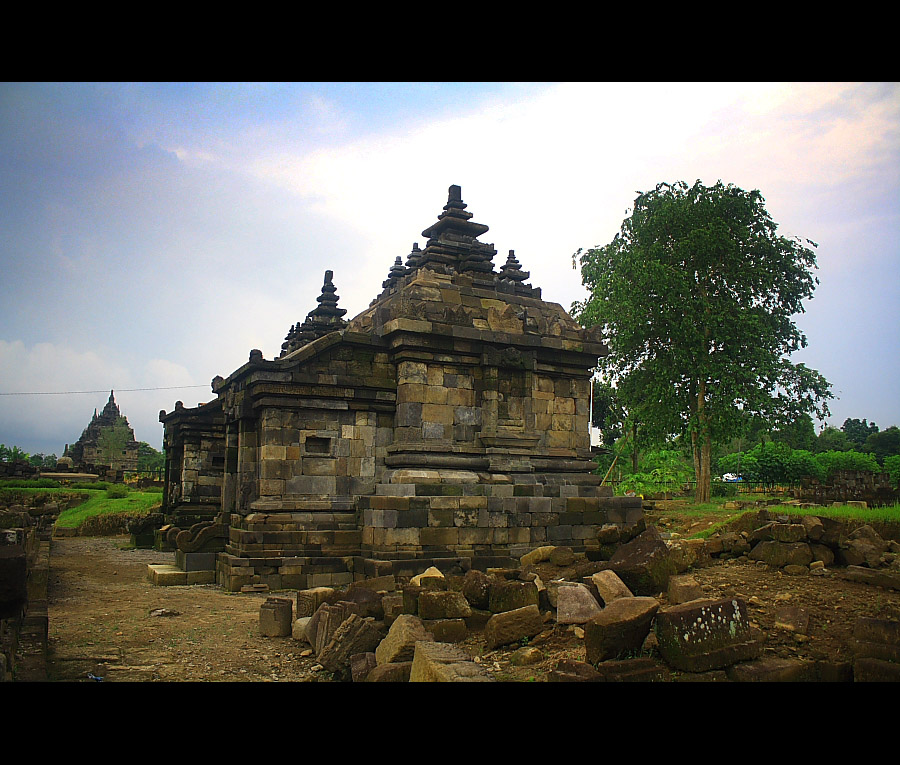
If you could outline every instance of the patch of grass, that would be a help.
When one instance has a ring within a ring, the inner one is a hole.
[[[99,515],[125,513],[131,515],[140,515],[148,513],[159,506],[161,498],[158,492],[142,492],[134,491],[121,498],[109,498],[104,494],[91,497],[87,502],[61,513],[57,521],[58,526],[68,528],[78,528],[86,518]]]
[[[0,488],[0,504],[10,505],[28,501],[28,502],[33,503],[49,502],[53,501],[61,495],[67,497],[77,496],[82,494],[79,490],[70,488],[5,488]]]
[[[844,520],[876,521],[881,522],[900,522],[900,502],[889,506],[870,508],[863,508],[845,505],[805,509],[790,509],[790,515],[814,515]]]
[[[42,479],[9,479],[0,481],[0,489],[11,488],[24,489],[22,488],[41,489],[58,488],[62,485],[58,481],[51,479],[44,478]]]
[[[792,505],[772,505],[768,508],[774,513],[797,517],[811,515],[851,521],[868,522],[900,523],[900,502],[890,506],[874,508],[862,508],[849,505],[802,508]],[[756,515],[759,508],[732,510],[724,510],[724,501],[714,501],[700,505],[688,504],[680,508],[667,510],[665,514],[687,517],[707,517],[720,514],[721,519],[714,522],[708,528],[692,534],[690,538],[699,539],[706,538],[720,531],[745,515]]]

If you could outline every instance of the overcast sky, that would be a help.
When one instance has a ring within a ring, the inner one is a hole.
[[[257,348],[274,359],[289,328],[316,306],[326,268],[331,270],[347,319],[369,307],[397,254],[404,258],[446,204],[448,186],[458,184],[474,220],[491,228],[480,240],[495,244],[497,270],[511,248],[547,300],[569,307],[586,294],[571,258],[576,249],[604,245],[613,239],[637,194],[665,181],[718,181],[760,190],[781,234],[817,241],[819,288],[796,321],[810,345],[790,358],[819,370],[834,386],[831,424],[853,416],[885,427],[900,423],[900,87],[897,83],[825,84],[446,83],[0,84],[0,394],[102,391],[64,395],[0,395],[0,443],[59,456],[66,443],[74,443],[112,388],[138,439],[161,448],[160,410],[209,401],[211,378],[230,375]]]

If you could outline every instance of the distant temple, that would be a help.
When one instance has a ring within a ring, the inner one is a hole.
[[[95,408],[91,421],[75,444],[67,445],[63,456],[71,459],[75,467],[103,466],[116,471],[131,471],[137,469],[138,455],[138,444],[134,437],[134,433],[127,420],[121,413],[114,399],[114,392],[111,390],[109,399],[99,416]]]
[[[250,351],[248,362],[226,377],[212,380],[214,400],[190,409],[177,402],[173,411],[159,413],[165,430],[166,492],[163,510],[177,534],[181,553],[200,548],[199,528],[217,539],[216,580],[232,592],[256,583],[275,589],[335,585],[386,573],[416,573],[433,564],[447,571],[508,565],[531,548],[552,543],[581,551],[598,546],[597,531],[603,524],[633,525],[642,515],[640,498],[615,497],[594,472],[589,431],[590,379],[599,358],[608,352],[598,328],[584,329],[558,304],[544,301],[512,250],[498,271],[491,262],[497,250],[477,239],[489,227],[473,222],[456,185],[436,222],[422,232],[427,246],[413,245],[405,263],[397,257],[370,308],[348,321],[339,307],[332,271],[326,271],[318,306],[289,329],[277,359],[266,360],[258,349]]]

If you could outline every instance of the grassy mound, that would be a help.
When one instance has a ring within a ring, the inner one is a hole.
[[[84,503],[61,513],[55,525],[65,528],[78,528],[83,535],[95,534],[100,535],[124,533],[125,525],[131,517],[144,515],[160,507],[162,497],[160,492],[129,491],[123,496],[109,496],[122,493],[118,491],[98,493]]]

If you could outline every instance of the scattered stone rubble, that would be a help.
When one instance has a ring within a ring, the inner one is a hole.
[[[546,678],[552,682],[668,681],[674,678],[748,682],[797,681],[900,681],[900,622],[861,618],[854,627],[855,661],[843,664],[763,657],[763,636],[749,618],[744,597],[708,598],[686,569],[707,564],[714,558],[741,556],[795,575],[827,575],[834,563],[844,567],[839,575],[900,590],[899,546],[865,525],[852,530],[831,519],[808,516],[798,520],[763,510],[755,516],[750,531],[724,531],[706,540],[665,540],[656,527],[597,532],[609,555],[607,560],[581,560],[562,551],[557,557],[577,577],[543,582],[534,570],[536,563],[552,562],[559,548],[544,545],[523,555],[518,566],[445,575],[435,566],[410,579],[382,575],[377,582],[355,582],[346,589],[319,586],[296,593],[297,620],[289,627],[292,600],[269,598],[260,610],[261,634],[290,635],[309,644],[320,665],[336,679],[357,682],[481,682],[495,680],[490,660],[470,654],[463,645],[475,631],[481,634],[486,652],[515,649],[509,662],[522,665],[542,661],[542,653],[526,644],[556,624],[583,631],[586,661],[561,660]],[[797,606],[785,605],[775,614],[778,626],[801,635],[807,631],[808,614]]]
[[[46,681],[46,665],[49,629],[47,595],[49,568],[50,537],[53,523],[60,510],[65,508],[68,498],[51,503],[36,495],[30,498],[26,497],[7,507],[0,507],[0,681]]]

